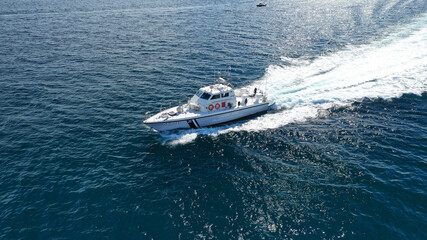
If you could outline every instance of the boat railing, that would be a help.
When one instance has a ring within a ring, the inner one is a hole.
[[[159,112],[163,112],[164,110],[172,108],[172,103],[168,103],[170,104],[166,104],[166,106],[163,104],[161,104],[159,108]],[[146,120],[154,115],[151,111],[147,111],[145,114],[145,120]],[[183,107],[183,104],[182,106],[181,101],[179,101],[178,103],[178,107],[179,106]]]
[[[148,110],[145,114],[145,120],[146,120],[152,116],[152,113],[149,111]]]

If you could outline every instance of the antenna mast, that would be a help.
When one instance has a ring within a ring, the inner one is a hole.
[[[227,64],[228,66],[226,71],[227,81],[230,82],[230,73],[232,68],[231,65]]]

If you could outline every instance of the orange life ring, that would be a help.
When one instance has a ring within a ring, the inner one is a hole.
[[[211,111],[215,108],[214,107],[211,103],[208,108],[210,112]]]
[[[220,104],[218,103],[216,103],[215,108],[215,109],[219,109],[220,108]]]

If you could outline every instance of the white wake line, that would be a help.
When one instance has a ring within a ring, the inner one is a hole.
[[[182,130],[175,133],[162,135],[166,142],[172,144],[183,144],[193,141],[199,135],[207,135],[214,136],[235,131],[245,131],[249,132],[260,131],[282,127],[290,123],[302,122],[312,118],[316,118],[327,110],[333,107],[350,105],[356,101],[366,98],[380,98],[387,99],[399,97],[406,93],[411,93],[419,95],[427,91],[427,28],[427,14],[423,16],[413,23],[400,28],[393,34],[380,41],[357,47],[351,46],[347,49],[327,56],[323,56],[311,61],[282,57],[283,61],[292,62],[291,66],[285,66],[273,65],[267,68],[266,73],[259,81],[254,82],[251,86],[265,86],[270,99],[276,102],[277,108],[281,111],[266,114],[242,123],[240,122],[218,127],[190,130]]]

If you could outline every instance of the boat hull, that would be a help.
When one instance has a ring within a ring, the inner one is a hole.
[[[158,131],[165,131],[177,129],[186,129],[193,128],[195,129],[215,125],[232,121],[267,111],[269,107],[267,102],[262,104],[253,105],[245,107],[240,107],[236,109],[226,111],[203,115],[196,117],[177,120],[164,121],[158,122],[149,122],[145,121],[144,123],[148,126]]]

